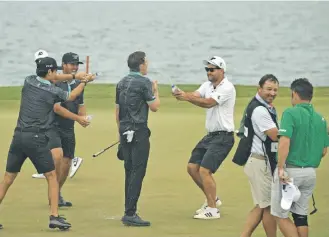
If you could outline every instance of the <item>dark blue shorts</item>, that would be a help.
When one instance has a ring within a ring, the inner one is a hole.
[[[213,173],[215,173],[227,156],[231,150],[234,144],[234,137],[233,133],[221,133],[214,135],[206,135],[201,139],[193,150],[190,158],[189,163],[197,164],[204,168],[208,169]]]
[[[50,149],[48,148],[49,138],[45,132],[27,132],[15,131],[9,150],[7,160],[6,171],[12,173],[16,173],[20,172],[21,168],[27,157],[29,158],[39,173],[46,173],[54,170],[55,168],[54,163]]]
[[[75,155],[75,149],[76,145],[75,134],[73,127],[72,129],[60,129],[59,132],[62,146],[64,157],[68,158],[73,159]]]

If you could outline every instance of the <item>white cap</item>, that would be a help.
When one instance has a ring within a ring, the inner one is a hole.
[[[48,53],[44,50],[41,49],[37,51],[34,56],[35,56],[35,60],[42,58],[48,57]]]
[[[214,56],[212,57],[208,60],[203,60],[203,63],[206,65],[211,64],[220,68],[224,70],[225,73],[226,71],[226,65],[225,61],[220,57],[218,56]]]
[[[290,182],[286,184],[283,184],[282,191],[281,207],[285,210],[289,210],[290,209],[293,202],[297,202],[299,199],[301,195],[300,191],[297,186],[292,183],[294,182]]]

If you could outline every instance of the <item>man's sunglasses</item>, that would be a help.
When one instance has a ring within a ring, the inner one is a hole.
[[[211,68],[205,67],[206,72],[210,72],[208,71],[213,72],[215,71],[213,70],[219,70],[222,68]]]

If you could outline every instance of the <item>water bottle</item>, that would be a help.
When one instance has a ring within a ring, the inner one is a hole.
[[[177,86],[173,84],[172,87],[172,93],[176,93],[180,91],[180,90]]]

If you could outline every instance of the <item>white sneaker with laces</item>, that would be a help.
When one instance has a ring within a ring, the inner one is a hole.
[[[208,206],[207,200],[205,200],[205,201],[201,207],[200,209],[196,210],[196,214],[198,214],[204,211]],[[218,197],[216,199],[216,207],[219,208],[222,204],[222,203]]]
[[[72,159],[71,170],[69,176],[71,178],[73,178],[76,173],[80,167],[83,161],[83,159],[79,157],[75,157]]]
[[[218,208],[214,208],[206,207],[201,213],[194,215],[194,219],[202,219],[206,220],[211,219],[219,219],[220,217],[220,213]]]
[[[44,174],[34,174],[33,173],[32,178],[41,179],[45,179],[45,178]]]

